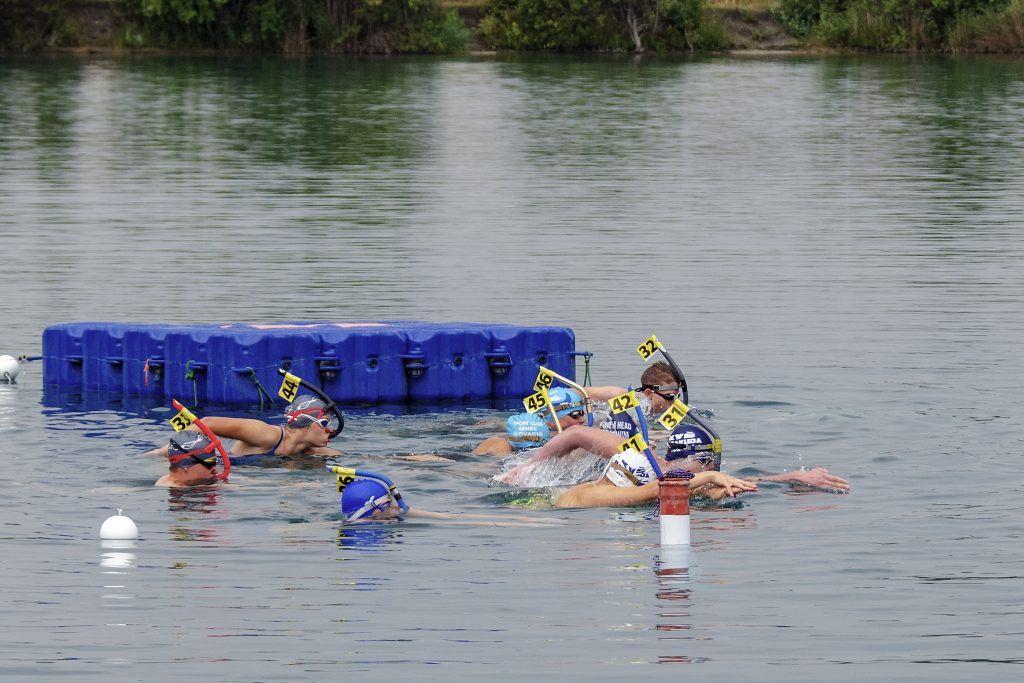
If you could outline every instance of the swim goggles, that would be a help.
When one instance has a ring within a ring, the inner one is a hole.
[[[351,521],[371,516],[376,513],[389,509],[395,500],[389,493],[376,498],[372,498],[366,501],[363,506],[348,515],[347,520]]]
[[[217,450],[217,444],[213,442],[209,442],[205,448],[187,452],[168,457],[169,465],[172,467],[176,466],[187,458],[191,458],[196,463],[201,464],[209,469],[213,469],[216,464],[216,454],[203,458],[198,456],[213,453]]]
[[[314,423],[321,427],[323,429],[327,429],[330,427],[331,419],[327,417],[316,417],[313,415],[304,413],[302,414],[294,415],[289,417],[289,423],[299,419],[304,419]],[[320,415],[325,415],[322,411]]]
[[[651,390],[660,397],[667,401],[674,401],[680,394],[682,387],[678,385],[674,386],[670,385],[653,385],[645,384],[640,386],[641,388]]]

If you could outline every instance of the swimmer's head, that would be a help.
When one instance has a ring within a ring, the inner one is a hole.
[[[320,399],[309,395],[301,395],[287,407],[285,414],[288,429],[303,429],[315,424],[325,429],[329,426],[331,417],[324,402]]]
[[[655,480],[655,474],[646,455],[633,449],[628,449],[612,457],[603,474],[610,481],[618,487],[640,486]]]
[[[340,504],[342,513],[347,521],[371,517],[378,512],[382,512],[398,505],[392,496],[387,486],[377,480],[361,478],[346,485],[342,491]]]
[[[184,469],[200,463],[211,470],[216,464],[216,445],[204,434],[197,432],[186,431],[177,434],[170,439],[168,446],[168,461],[171,469],[179,468]]]
[[[665,457],[669,461],[685,459],[693,459],[707,466],[714,467],[720,453],[720,445],[716,454],[716,440],[708,431],[699,426],[687,423],[682,423],[675,428],[669,438]]]
[[[566,418],[579,419],[585,416],[587,412],[587,406],[582,396],[576,390],[559,387],[555,387],[548,391],[548,396],[558,418]]]

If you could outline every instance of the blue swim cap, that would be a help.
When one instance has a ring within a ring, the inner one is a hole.
[[[560,387],[556,387],[548,390],[548,395],[558,417],[563,417],[574,411],[584,411],[585,408],[582,396],[574,390]]]
[[[342,513],[348,521],[370,516],[377,509],[383,510],[390,506],[394,501],[387,486],[375,479],[357,479],[346,485],[342,491],[340,503]]]
[[[508,417],[506,424],[506,430],[510,445],[516,449],[525,449],[540,446],[551,438],[550,430],[542,418],[530,413],[522,413]]]
[[[716,463],[716,441],[710,433],[699,426],[687,423],[682,423],[675,428],[669,437],[666,455],[666,459],[670,461],[689,458],[694,459],[706,465]],[[720,444],[717,451],[720,453]]]

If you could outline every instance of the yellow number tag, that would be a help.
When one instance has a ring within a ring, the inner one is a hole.
[[[644,360],[647,360],[659,349],[663,347],[654,334],[646,340],[636,349],[639,354]]]
[[[676,399],[672,404],[658,419],[659,423],[669,430],[672,430],[681,423],[686,416],[689,410],[689,406]]]
[[[551,372],[544,368],[541,368],[533,387],[537,391],[548,390],[552,388],[554,380],[554,376]]]
[[[356,477],[356,469],[337,466],[335,466],[330,469],[336,473],[338,492],[341,493],[346,486],[354,481]]]
[[[542,390],[527,397],[523,401],[524,405],[529,413],[534,413],[545,407],[549,402],[546,390]]]
[[[184,431],[195,422],[196,416],[187,409],[183,407],[174,417],[169,420],[170,423],[176,432]]]
[[[637,434],[620,444],[618,448],[621,453],[627,450],[632,449],[642,453],[648,449],[648,445],[644,440],[641,435]]]
[[[634,390],[624,394],[614,397],[608,401],[612,412],[616,413],[620,413],[639,406],[639,401]]]
[[[301,380],[296,376],[286,373],[283,382],[279,391],[279,395],[290,403],[293,402],[297,395]]]

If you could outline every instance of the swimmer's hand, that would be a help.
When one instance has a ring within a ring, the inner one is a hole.
[[[849,484],[845,479],[831,474],[824,468],[814,468],[809,470],[802,470],[767,476],[753,477],[754,480],[775,481],[801,484],[818,488],[829,489],[844,493],[849,491]]]
[[[496,475],[493,479],[498,482],[514,486],[519,486],[524,484],[530,471],[534,469],[535,465],[530,462],[526,462],[515,467],[506,472]]]
[[[740,478],[718,471],[706,471],[695,474],[690,484],[691,494],[717,500],[727,497],[733,497],[739,493],[757,490],[757,485],[752,481]]]

